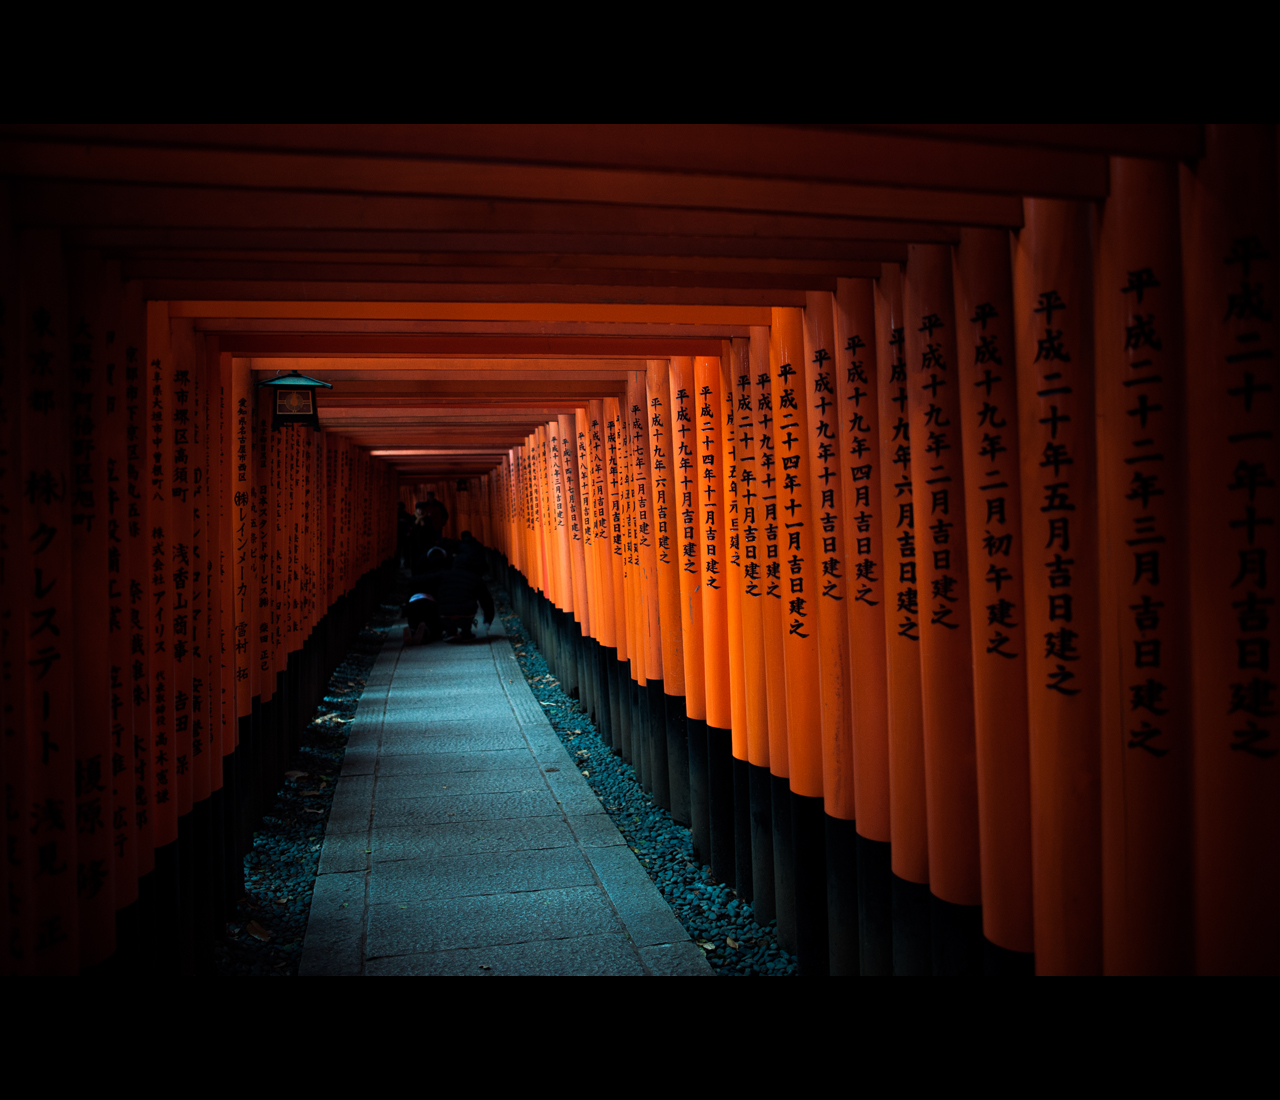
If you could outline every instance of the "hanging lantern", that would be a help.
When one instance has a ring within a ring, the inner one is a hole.
[[[293,371],[289,374],[263,380],[258,383],[258,388],[268,388],[273,398],[273,410],[272,429],[277,431],[282,425],[297,424],[310,425],[316,433],[321,430],[318,419],[318,410],[316,402],[316,391],[319,387],[332,388],[332,384]]]

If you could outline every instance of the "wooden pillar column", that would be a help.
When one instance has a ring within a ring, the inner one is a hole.
[[[637,554],[639,567],[646,692],[642,699],[647,741],[646,776],[655,801],[665,808],[670,808],[670,791],[666,742],[666,707],[663,683],[665,671],[662,648],[661,606],[658,573],[655,501],[655,474],[650,446],[647,408],[647,370],[629,372],[628,403],[635,489]]]
[[[892,842],[893,971],[895,975],[927,975],[933,973],[929,905],[929,864],[919,650],[920,606],[916,524],[912,477],[912,445],[910,435],[901,270],[897,264],[885,264],[877,284],[876,311],[881,490],[884,503],[885,611],[889,712],[890,813]]]
[[[72,515],[74,496],[71,457],[72,398],[67,284],[58,234],[26,230],[18,238],[16,329],[16,399],[9,404],[18,426],[16,454],[20,491],[6,585],[16,587],[9,627],[22,641],[16,659],[14,714],[16,750],[6,750],[6,781],[15,787],[9,815],[21,821],[11,867],[9,966],[20,974],[75,974],[79,964],[75,790],[76,757]]]
[[[920,650],[929,848],[934,973],[940,975],[980,974],[982,969],[978,819],[967,535],[954,299],[949,248],[939,245],[910,245],[904,284],[908,405],[913,447],[912,476],[920,608]]]
[[[108,463],[115,441],[107,437],[111,428],[123,429],[120,418],[108,418],[108,394],[115,395],[107,376],[120,297],[118,265],[104,263],[98,254],[81,251],[72,255],[70,276],[69,417],[71,437],[71,476],[72,604],[75,609],[75,628],[71,636],[75,665],[75,815],[77,839],[77,891],[79,898],[79,965],[82,969],[107,959],[115,950],[117,863],[112,847],[111,817],[113,806],[111,707],[111,602],[108,597],[109,564]],[[122,608],[116,606],[115,621],[119,633]]]
[[[856,816],[859,970],[866,976],[892,974],[892,927],[889,788],[888,708],[885,620],[886,588],[882,499],[880,478],[881,452],[875,325],[874,285],[870,280],[838,280],[834,306],[834,367],[842,492],[850,677],[850,701]]]
[[[710,862],[711,844],[707,786],[707,711],[703,646],[704,634],[701,535],[699,528],[697,407],[695,403],[694,361],[689,357],[677,357],[670,359],[670,399],[674,417],[672,430],[680,555],[680,605],[684,666],[691,828],[696,856],[703,861]]]
[[[1097,235],[1096,325],[1099,502],[1101,515],[1102,793],[1103,956],[1105,973],[1188,974],[1194,966],[1191,864],[1191,681],[1187,624],[1186,491],[1179,456],[1185,454],[1182,286],[1179,240],[1177,168],[1170,163],[1112,158],[1110,195],[1101,208]],[[1166,684],[1166,714],[1132,721],[1131,694],[1150,679]],[[1153,561],[1158,568],[1138,570],[1139,564]]]
[[[804,317],[804,362],[802,394],[804,398],[809,449],[807,473],[814,554],[815,591],[814,602],[818,615],[818,652],[821,699],[822,767],[830,973],[834,975],[858,975],[859,951],[856,841],[856,789],[853,751],[847,602],[851,592],[844,527],[845,505],[839,447],[839,404],[835,374],[838,368],[834,324],[834,296],[828,292],[809,292]]]
[[[770,782],[768,677],[764,623],[764,570],[765,564],[761,472],[758,456],[758,438],[762,430],[761,419],[769,410],[758,408],[758,376],[768,372],[767,340],[757,338],[734,342],[735,446],[741,597],[740,609],[746,736],[747,806],[750,821],[749,838],[752,904],[758,923],[765,924],[776,917],[773,848],[772,798]]]
[[[654,562],[657,576],[664,701],[664,720],[661,737],[665,739],[669,806],[674,821],[689,824],[688,749],[685,707],[685,686],[680,594],[680,544],[668,360],[649,360],[646,373],[646,403],[652,476],[651,516]]]
[[[1100,754],[1097,733],[1100,710],[1096,484],[1091,257],[1087,207],[1057,200],[1025,200],[1025,225],[1018,235],[1013,261],[1027,633],[1034,645],[1027,656],[1036,966],[1040,974],[1093,974],[1101,971]]]
[[[720,357],[697,357],[694,362],[695,386],[693,407],[698,428],[695,467],[695,520],[701,555],[702,615],[707,718],[708,802],[712,869],[717,878],[732,885],[735,876],[732,777],[732,701],[729,669],[727,543],[725,524],[725,501],[727,477],[721,441],[723,430],[723,386]]]
[[[790,767],[792,841],[795,854],[796,952],[801,973],[826,974],[829,968],[822,754],[822,700],[819,607],[821,597],[815,528],[820,528],[811,499],[812,477],[809,458],[812,447],[807,417],[802,310],[774,307],[773,316],[779,362],[773,374],[774,440],[779,466],[776,485],[782,589]]]
[[[1276,682],[1269,655],[1276,636],[1273,577],[1280,536],[1278,505],[1280,375],[1277,371],[1277,185],[1275,128],[1260,126],[1208,126],[1205,156],[1194,166],[1179,169],[1186,315],[1188,516],[1191,588],[1190,625],[1193,704],[1193,792],[1196,970],[1205,974],[1276,974],[1280,969],[1280,780]],[[1136,714],[1157,728],[1175,713],[1176,704],[1149,685]],[[1141,683],[1173,688],[1168,677],[1153,674]]]
[[[742,512],[739,498],[740,478],[736,416],[738,403],[737,388],[749,386],[747,340],[723,341],[720,362],[721,400],[721,442],[725,480],[724,515],[724,568],[725,572],[732,742],[731,773],[734,828],[735,887],[740,897],[750,904],[753,894],[746,704],[745,663],[742,615],[743,601]]]
[[[986,973],[1031,973],[1033,965],[1030,792],[1026,673],[1028,644],[1023,586],[1023,539],[1010,241],[1006,231],[965,229],[954,255],[957,350],[966,509],[978,783],[985,969]]]

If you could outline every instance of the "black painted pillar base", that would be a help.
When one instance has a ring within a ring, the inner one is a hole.
[[[684,696],[665,695],[665,728],[671,816],[676,823],[687,826],[691,823],[688,746],[688,731]]]
[[[822,798],[798,795],[793,791],[791,795],[793,842],[795,853],[796,931],[798,968],[801,976],[827,976],[829,972],[829,944],[826,879],[827,875],[825,816]]]
[[[668,757],[666,699],[662,680],[649,679],[647,685],[646,709],[649,723],[653,801],[659,806],[670,811],[672,807]]]
[[[628,663],[630,675],[628,689],[630,704],[631,760],[639,785],[647,792],[651,791],[651,781],[648,774],[648,753],[646,741],[647,724],[641,702],[643,691],[633,673],[637,663],[633,660]]]
[[[797,951],[795,884],[795,855],[792,832],[791,796],[788,778],[770,774],[771,791],[775,884],[775,906],[778,940],[785,950],[793,954]]]
[[[703,719],[686,718],[691,828],[695,853],[700,863],[709,864],[711,859],[711,830],[709,812],[709,786],[707,748],[707,723]]]
[[[982,912],[981,906],[960,905],[946,901],[931,894],[931,934],[934,977],[981,976],[983,972],[983,955]]]
[[[599,731],[603,732],[605,711],[602,701],[602,689],[601,671],[602,667],[601,648],[598,641],[588,637],[585,641],[586,647],[587,672],[591,685],[589,703],[588,716]]]
[[[1030,977],[1035,975],[1035,954],[1014,951],[999,946],[983,937],[983,975],[988,976],[1017,976]]]
[[[589,673],[591,667],[587,649],[588,637],[583,633],[580,622],[575,621],[573,626],[575,661],[577,672],[577,700],[584,713],[590,713],[591,707],[590,703],[593,683]]]
[[[197,858],[192,814],[189,812],[178,817],[178,881],[177,886],[180,918],[179,937],[179,970],[185,976],[195,975],[195,952],[196,922],[195,901]]]
[[[615,755],[622,755],[621,720],[622,704],[620,671],[622,666],[617,657],[616,648],[612,647],[605,650],[607,666],[606,670],[609,688],[609,723],[607,739]]]
[[[619,689],[619,698],[618,719],[616,723],[616,732],[618,739],[614,747],[627,763],[631,763],[633,750],[631,721],[633,709],[632,692],[632,682],[630,678],[630,662],[618,660],[616,664]]]
[[[732,761],[733,781],[735,874],[735,888],[740,898],[752,905],[754,896],[750,788],[750,766],[748,762],[734,757]]]
[[[224,811],[223,815],[224,879],[222,887],[224,908],[228,912],[246,892],[244,879],[243,862],[245,851],[242,847],[240,826],[243,816],[243,768],[241,747],[223,757]],[[239,725],[242,732],[248,719],[240,719]]]
[[[860,971],[863,976],[893,976],[893,931],[891,845],[887,842],[874,841],[860,835],[857,839],[857,864],[859,905]]]
[[[858,976],[860,972],[860,945],[857,866],[857,836],[855,823],[827,815],[825,819],[827,866],[827,895],[830,974],[834,976]]]
[[[598,698],[599,709],[596,725],[605,743],[612,746],[613,701],[609,671],[611,664],[617,663],[612,658],[613,649],[597,644],[597,678],[600,686]]]
[[[930,892],[927,884],[914,883],[893,874],[892,880],[893,972],[895,976],[932,976],[932,944],[930,910]]]
[[[183,919],[180,881],[179,842],[175,840],[155,849],[153,878],[155,952],[156,973],[175,976],[181,974],[183,959]]]
[[[710,837],[712,874],[720,881],[732,887],[736,885],[735,834],[732,740],[731,731],[707,724],[707,745]]]
[[[768,768],[748,763],[751,866],[752,870],[753,910],[757,923],[763,926],[775,919],[775,895],[771,779]]]

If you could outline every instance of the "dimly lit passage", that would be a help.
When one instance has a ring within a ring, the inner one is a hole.
[[[703,885],[732,893],[804,975],[1272,974],[1280,970],[1280,699],[1270,662],[1277,538],[1277,139],[1274,127],[1175,125],[515,126],[39,125],[0,125],[0,695],[6,850],[0,930],[7,973],[207,973],[245,890],[244,859],[332,675],[376,610],[393,598],[401,613],[363,692],[326,824],[301,973],[707,973],[710,969],[547,720],[501,632],[459,638],[500,585],[572,708],[627,765],[654,808],[689,830]]]

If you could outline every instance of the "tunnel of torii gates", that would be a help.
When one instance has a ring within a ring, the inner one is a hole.
[[[1271,663],[1277,547],[1276,129],[1264,126],[388,126],[6,126],[0,127],[0,285],[4,330],[0,545],[3,591],[4,966],[9,973],[64,973],[127,966],[196,970],[243,884],[241,858],[328,676],[395,577],[395,508],[434,490],[450,511],[448,535],[474,531],[554,670],[658,801],[691,827],[698,855],[770,920],[807,973],[1269,973],[1280,971],[1280,697]],[[319,425],[274,428],[260,381],[294,369],[322,380]]]

